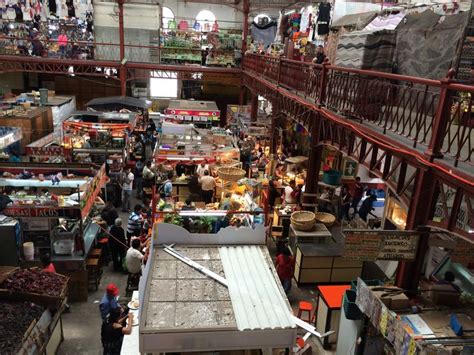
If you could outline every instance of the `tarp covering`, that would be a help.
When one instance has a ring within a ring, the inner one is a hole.
[[[368,31],[391,30],[395,30],[398,26],[405,16],[405,13],[402,12],[395,14],[382,15],[378,16],[363,29],[364,31]]]
[[[127,109],[131,110],[142,109],[142,110],[148,108],[147,100],[125,96],[113,96],[111,97],[106,97],[93,99],[86,104],[87,107],[95,109],[100,111],[101,110],[111,111],[116,110]]]
[[[456,15],[446,16],[442,16],[435,14],[432,10],[428,10],[421,13],[415,13],[407,15],[404,22],[402,22],[397,30],[397,46],[395,56],[395,61],[397,65],[397,72],[400,74],[433,79],[440,79],[446,77],[448,71],[452,66],[456,58],[458,45],[468,21],[468,13],[461,13]]]
[[[341,17],[332,23],[331,28],[334,29],[338,29],[342,27],[350,27],[356,30],[361,30],[369,24],[376,16],[377,12],[372,11],[370,12],[366,12],[346,15]]]

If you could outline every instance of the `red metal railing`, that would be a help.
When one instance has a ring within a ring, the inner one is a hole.
[[[474,112],[473,101],[474,87],[454,83],[450,79],[432,80],[365,70],[361,70],[339,67],[327,64],[321,65],[246,53],[244,60],[243,69],[257,74],[299,95],[348,118],[366,123],[385,134],[401,140],[401,142],[414,148],[425,149],[427,153],[435,157],[445,156],[447,162],[457,167],[467,163],[472,169],[474,154]]]

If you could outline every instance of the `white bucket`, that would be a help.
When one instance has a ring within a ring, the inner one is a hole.
[[[34,243],[32,242],[26,242],[24,243],[23,244],[23,251],[25,258],[25,259],[29,261],[34,260]]]

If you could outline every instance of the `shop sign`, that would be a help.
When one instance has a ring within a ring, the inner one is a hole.
[[[167,114],[175,115],[190,116],[203,116],[207,117],[211,116],[215,117],[220,115],[219,111],[206,111],[186,110],[172,110],[168,109],[164,112]]]
[[[2,213],[5,215],[16,218],[80,218],[80,210],[76,208],[68,208],[40,207],[7,207]]]
[[[64,155],[63,147],[56,146],[52,146],[50,147],[26,147],[26,153],[27,155],[38,156],[53,156]]]
[[[419,237],[418,233],[414,231],[385,231],[363,230],[344,230],[345,240],[345,246],[343,255],[345,258],[368,261],[383,260],[415,260]]]

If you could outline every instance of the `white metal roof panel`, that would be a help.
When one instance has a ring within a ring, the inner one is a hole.
[[[219,251],[224,269],[238,329],[242,330],[295,328],[295,324],[289,304],[281,287],[277,283],[275,273],[267,249],[259,246],[235,246],[231,247],[220,247]]]

